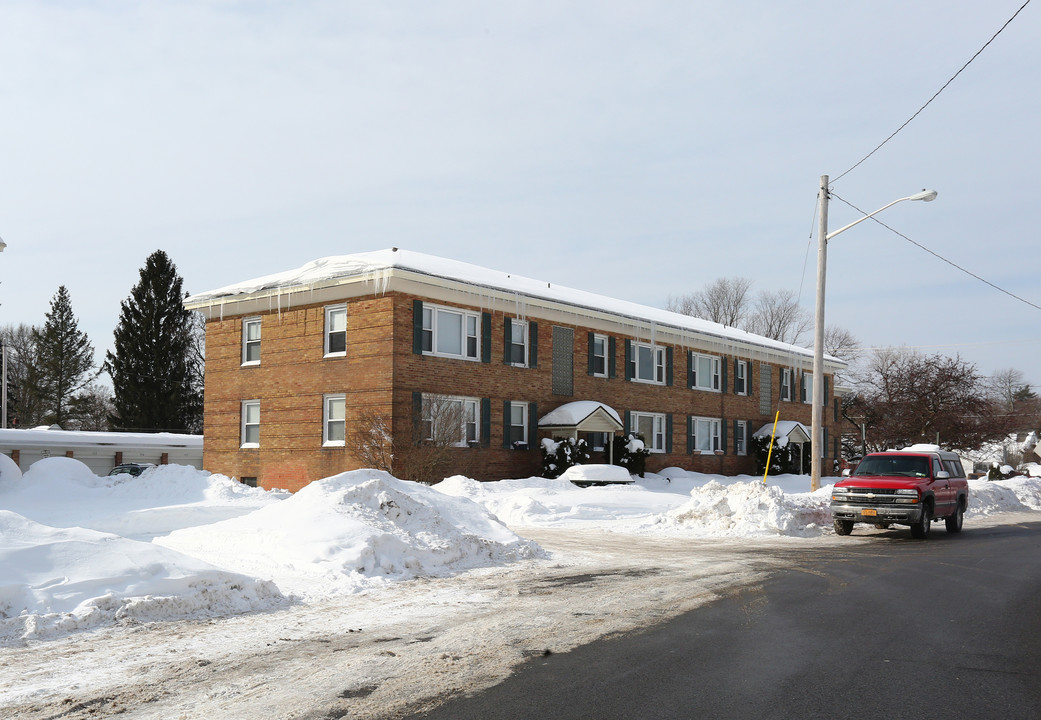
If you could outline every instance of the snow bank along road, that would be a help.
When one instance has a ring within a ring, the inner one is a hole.
[[[303,720],[333,718],[396,718],[427,708],[445,697],[487,687],[505,678],[514,666],[532,656],[563,652],[602,637],[638,629],[688,611],[789,565],[802,549],[875,542],[870,532],[848,538],[692,539],[629,536],[592,530],[517,528],[550,552],[550,558],[527,560],[509,566],[473,570],[448,578],[420,579],[372,593],[264,613],[220,619],[118,626],[0,651],[0,715],[6,718],[93,718],[119,714],[125,718],[233,718],[264,717]],[[1013,522],[1028,516],[1008,513],[976,521],[977,525]]]
[[[99,717],[118,714],[133,718],[384,718],[420,709],[435,698],[489,686],[506,677],[514,665],[534,655],[563,652],[603,636],[629,631],[698,607],[735,585],[751,582],[778,563],[770,549],[793,544],[793,540],[689,540],[636,537],[584,530],[521,529],[551,553],[551,558],[524,561],[510,566],[473,570],[450,578],[420,579],[374,593],[270,612],[206,621],[187,621],[115,627],[0,651],[0,715],[25,719]],[[833,536],[812,543],[836,542]]]

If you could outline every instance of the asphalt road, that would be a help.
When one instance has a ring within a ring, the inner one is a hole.
[[[973,529],[967,521],[963,533],[950,536],[939,523],[926,541],[912,541],[906,528],[878,533],[868,542],[818,549],[790,549],[790,564],[760,585],[736,589],[722,600],[643,631],[599,641],[564,654],[541,657],[524,664],[506,681],[474,696],[453,698],[432,711],[411,717],[428,719],[565,718],[627,719],[732,718],[778,719],[843,718],[1000,718],[1004,720],[1041,719],[1041,522]]]

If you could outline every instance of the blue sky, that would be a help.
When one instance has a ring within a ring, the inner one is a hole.
[[[0,0],[0,235],[9,245],[0,258],[0,324],[41,323],[59,284],[69,287],[75,312],[99,353],[109,348],[120,308],[151,251],[167,250],[193,293],[304,265],[313,258],[400,246],[655,306],[724,276],[750,277],[757,289],[801,291],[807,309],[813,305],[816,189],[821,175],[840,176],[909,118],[1018,10],[1023,0],[967,4],[936,1],[772,2],[627,2],[429,3],[309,2],[47,3]],[[901,203],[878,217],[896,230],[1009,291],[1041,306],[1038,253],[1041,81],[1041,7],[1031,5],[918,117],[875,155],[833,185],[835,193],[867,212],[928,186],[940,192],[934,203]],[[827,322],[847,328],[867,346],[907,346],[965,356],[986,373],[1013,366],[1041,385],[1041,311],[996,292],[869,221],[834,239],[829,248]],[[829,219],[834,230],[859,214],[833,199]]]

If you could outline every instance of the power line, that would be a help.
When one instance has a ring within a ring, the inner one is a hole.
[[[890,231],[949,265],[998,291],[1007,295],[1035,309],[1041,310],[1040,306],[1013,293],[1000,287],[937,253],[896,230],[874,217],[869,218]],[[830,196],[836,198],[863,215],[867,213],[831,191]]]
[[[869,153],[851,167],[833,179],[833,183],[851,172],[868,159],[891,140],[908,125],[952,83],[1006,28],[1032,0],[1025,0],[1018,10],[1004,24],[926,103],[920,108],[906,121]]]

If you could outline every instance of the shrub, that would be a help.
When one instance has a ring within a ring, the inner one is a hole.
[[[646,459],[650,454],[650,450],[646,448],[643,436],[635,433],[629,433],[623,436],[615,436],[613,440],[613,450],[614,464],[624,467],[632,474],[644,478]]]
[[[571,466],[588,463],[590,456],[588,446],[585,440],[575,440],[571,438],[555,439],[544,438],[541,442],[540,448],[542,453],[542,476],[548,478],[554,478],[558,477]]]
[[[763,474],[766,470],[766,466],[768,455],[770,459],[769,475],[794,472],[793,465],[793,454],[791,446],[786,442],[783,446],[777,443],[777,438],[773,438],[773,443],[771,452],[771,438],[767,436],[753,436],[750,442],[755,460],[757,474]]]

